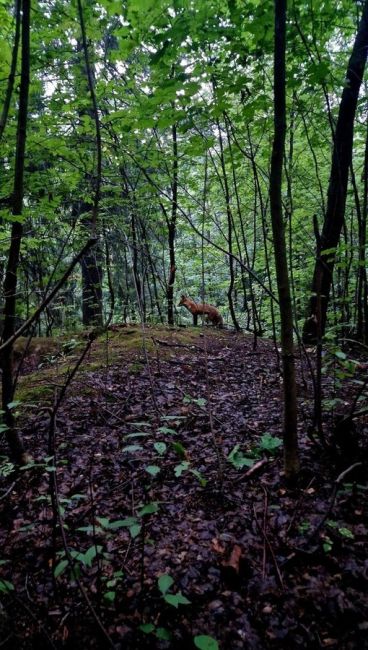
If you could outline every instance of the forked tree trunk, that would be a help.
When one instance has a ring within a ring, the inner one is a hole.
[[[285,69],[286,19],[286,0],[275,0],[275,41],[274,64],[274,134],[271,164],[270,187],[270,202],[279,302],[280,306],[284,407],[284,464],[286,478],[292,480],[296,475],[299,469],[297,435],[297,409],[293,333],[293,322],[292,305],[288,272],[286,246],[282,207],[282,175],[286,128]]]
[[[323,337],[326,327],[327,313],[336,255],[336,251],[344,221],[349,171],[352,160],[353,134],[354,121],[358,97],[366,61],[368,44],[368,0],[364,4],[363,12],[347,70],[345,84],[341,100],[335,134],[327,201],[327,207],[321,237],[321,255],[317,255],[312,284],[312,295],[309,302],[308,317],[304,325],[303,337],[307,341],[317,339],[317,329]],[[320,324],[317,323],[318,302],[320,299]],[[329,251],[325,256],[322,251]]]

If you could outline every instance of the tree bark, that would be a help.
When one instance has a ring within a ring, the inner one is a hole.
[[[366,234],[368,206],[368,122],[367,124],[365,150],[364,166],[363,173],[363,193],[362,210],[358,210],[359,218],[359,261],[358,276],[357,299],[357,339],[366,344],[368,340],[368,291],[367,282],[366,259]]]
[[[17,62],[19,45],[21,20],[20,14],[21,6],[21,0],[16,0],[15,11],[15,17],[16,23],[11,65],[6,93],[3,107],[0,119],[0,141],[1,141],[5,128],[8,116],[14,85],[15,76],[17,67]]]
[[[102,150],[101,133],[97,102],[95,91],[95,81],[93,71],[89,56],[86,31],[83,11],[81,0],[77,1],[82,40],[77,42],[77,53],[83,51],[84,59],[83,72],[87,80],[88,89],[90,93],[92,106],[84,112],[91,116],[95,124],[96,146],[96,154],[97,160],[95,173],[91,177],[91,185],[93,192],[93,202],[90,206],[84,202],[84,212],[90,211],[90,215],[85,220],[85,224],[91,231],[92,236],[96,236],[96,230],[101,192],[102,164]],[[100,242],[95,249],[90,251],[81,261],[82,279],[82,316],[84,325],[102,326],[103,320],[102,281],[102,261],[103,257]]]
[[[282,175],[286,130],[285,60],[286,34],[286,0],[275,0],[275,42],[274,65],[274,133],[271,164],[270,185],[270,203],[278,292],[280,309],[284,404],[284,465],[286,478],[290,480],[294,479],[299,469],[297,435],[297,408],[294,357],[292,303],[291,299],[287,262],[287,255],[282,207]]]
[[[14,217],[21,217],[23,209],[24,183],[24,164],[27,129],[27,119],[30,73],[30,0],[22,0],[22,55],[17,134],[12,213]],[[23,233],[22,218],[17,221],[13,221],[10,246],[4,282],[4,313],[3,342],[9,339],[14,335],[15,329],[17,280],[21,242]],[[21,436],[15,427],[13,409],[9,406],[14,398],[13,363],[13,343],[2,350],[2,408],[4,412],[4,421],[8,428],[6,432],[6,438],[9,445],[11,454],[17,462],[22,462],[25,458],[25,450]]]
[[[304,325],[303,337],[305,341],[316,340],[317,336],[317,305],[320,295],[320,330],[323,337],[326,326],[327,314],[337,248],[344,221],[349,171],[352,160],[353,134],[355,113],[367,56],[368,40],[368,0],[364,4],[363,13],[348,66],[345,85],[340,103],[339,112],[335,133],[330,177],[328,191],[326,213],[321,235],[321,255],[316,257],[312,286],[312,295],[310,299],[308,310],[308,317]],[[329,250],[328,254],[324,255],[323,250]]]
[[[174,306],[173,302],[175,277],[176,271],[175,246],[176,227],[177,215],[178,180],[178,155],[177,132],[176,124],[174,124],[172,128],[173,161],[172,196],[172,202],[171,217],[168,223],[168,238],[169,248],[170,270],[167,286],[168,318],[168,325],[174,325]]]
[[[223,140],[219,119],[216,120],[219,137],[220,153],[220,160],[223,177],[223,188],[226,207],[228,234],[229,264],[230,281],[227,293],[230,313],[235,330],[240,332],[240,327],[236,316],[233,297],[233,293],[235,281],[234,260],[232,255],[233,247],[233,216],[232,212],[229,187],[225,163]]]

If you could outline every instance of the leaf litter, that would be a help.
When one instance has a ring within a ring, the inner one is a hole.
[[[282,449],[277,442],[282,436],[282,406],[280,374],[273,345],[262,339],[254,351],[252,337],[205,329],[183,345],[182,332],[168,333],[147,350],[121,348],[121,361],[99,370],[86,369],[78,375],[57,415],[55,471],[60,519],[56,523],[49,492],[53,471],[48,460],[48,415],[41,409],[22,418],[23,434],[38,466],[3,476],[0,506],[1,528],[0,599],[0,636],[3,648],[99,648],[110,647],[81,593],[80,583],[112,645],[116,648],[192,649],[216,640],[220,649],[342,648],[347,650],[368,647],[367,476],[353,474],[342,484],[327,520],[318,528],[330,505],[335,478],[348,466],[340,456],[332,457],[312,443],[307,433],[312,411],[312,390],[306,367],[302,367],[304,380],[299,388],[301,473],[296,486],[287,486],[282,473]],[[59,524],[63,525],[67,556]]]

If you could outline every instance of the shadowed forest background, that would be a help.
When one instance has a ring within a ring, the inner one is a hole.
[[[366,241],[368,206],[368,98],[367,94],[368,0],[314,1],[194,0],[48,0],[0,0],[0,355],[2,407],[0,429],[0,648],[193,648],[206,649],[368,648],[367,550],[368,312]]]

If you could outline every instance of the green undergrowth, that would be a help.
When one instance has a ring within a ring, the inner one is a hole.
[[[78,383],[78,394],[88,395],[93,393],[93,386],[88,382],[83,383],[83,376],[121,363],[128,364],[128,373],[139,374],[144,368],[145,352],[152,358],[159,354],[161,359],[171,355],[175,344],[191,346],[198,344],[203,334],[202,328],[170,328],[166,326],[145,326],[144,329],[138,326],[118,327],[112,331],[106,332],[94,341],[83,362],[74,381]],[[66,335],[55,338],[34,338],[28,347],[18,381],[15,399],[20,401],[25,406],[41,403],[46,406],[52,404],[55,388],[63,385],[78,361],[88,343],[88,337],[84,332],[73,335]],[[27,339],[21,338],[16,342],[15,351],[16,362],[20,361],[27,345]],[[217,338],[223,336],[223,332],[210,328],[206,328],[206,335]],[[167,347],[161,343],[169,343]]]

